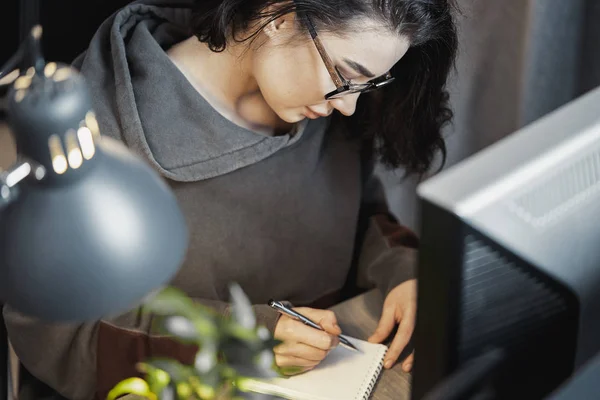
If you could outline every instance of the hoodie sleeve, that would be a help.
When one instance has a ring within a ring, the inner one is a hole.
[[[135,368],[136,363],[150,358],[161,357],[173,358],[185,364],[193,364],[197,346],[181,343],[169,337],[158,335],[151,331],[153,316],[142,312],[139,308],[114,318],[86,324],[67,324],[45,323],[22,314],[6,305],[3,312],[10,340],[19,359],[29,372],[68,399],[74,400],[105,399],[108,392],[116,383],[126,378],[140,375]],[[255,305],[254,309],[258,322],[273,331],[279,315],[267,305]],[[225,316],[230,312],[228,302],[202,300],[201,303],[212,308]]]
[[[368,288],[377,287],[385,296],[398,285],[408,280],[416,278],[417,252],[419,241],[415,233],[408,228],[400,224],[388,210],[383,187],[379,179],[370,171],[364,188],[362,209],[363,235],[359,240],[360,249],[358,255],[356,285],[361,288]]]

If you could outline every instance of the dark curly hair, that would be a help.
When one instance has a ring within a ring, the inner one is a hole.
[[[392,69],[392,75],[396,78],[393,83],[377,91],[361,95],[354,116],[347,118],[336,112],[333,124],[344,129],[351,137],[365,140],[374,150],[384,164],[391,168],[404,167],[408,173],[423,173],[428,171],[438,151],[442,153],[442,166],[446,156],[446,147],[441,132],[441,127],[452,119],[452,112],[448,106],[448,93],[445,89],[446,81],[455,59],[458,43],[453,15],[454,3],[449,0],[196,0],[194,4],[193,28],[195,35],[213,51],[223,51],[231,40],[240,42],[254,39],[269,22],[283,15],[294,12],[307,14],[315,24],[318,30],[339,33],[348,32],[356,18],[361,16],[379,20],[391,30],[409,38],[411,45],[407,53]],[[247,30],[261,20],[265,22],[249,34]],[[299,29],[307,29],[301,23]]]

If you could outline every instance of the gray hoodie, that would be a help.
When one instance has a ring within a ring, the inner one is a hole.
[[[329,119],[305,121],[283,136],[265,136],[237,126],[216,112],[197,92],[167,56],[165,49],[192,35],[188,30],[190,16],[189,1],[175,3],[162,0],[131,4],[114,15],[101,26],[86,52],[75,63],[88,80],[102,134],[121,140],[133,151],[145,158],[171,185],[185,214],[190,232],[190,245],[184,265],[172,283],[198,301],[227,314],[227,284],[238,281],[251,299],[260,322],[273,331],[278,315],[265,305],[269,298],[287,300],[296,305],[327,306],[340,299],[340,293],[348,281],[367,287],[378,287],[385,293],[398,284],[413,277],[416,237],[388,215],[380,185],[370,174],[360,143],[345,138],[342,132],[329,128]],[[136,374],[135,363],[147,357],[169,356],[191,364],[195,349],[151,332],[151,316],[143,315],[137,309],[120,316],[93,323],[75,325],[43,323],[22,315],[7,307],[4,312],[11,341],[21,361],[30,372],[70,399],[101,398],[119,380]]]

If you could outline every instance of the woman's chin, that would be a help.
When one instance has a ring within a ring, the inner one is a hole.
[[[299,122],[307,118],[306,116],[300,113],[279,113],[278,115],[280,119],[289,124],[294,124]]]

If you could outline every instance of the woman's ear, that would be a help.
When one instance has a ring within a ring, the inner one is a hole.
[[[264,33],[269,39],[279,41],[284,38],[287,39],[295,33],[295,13],[291,13],[280,16],[274,20],[269,22],[263,29]]]

